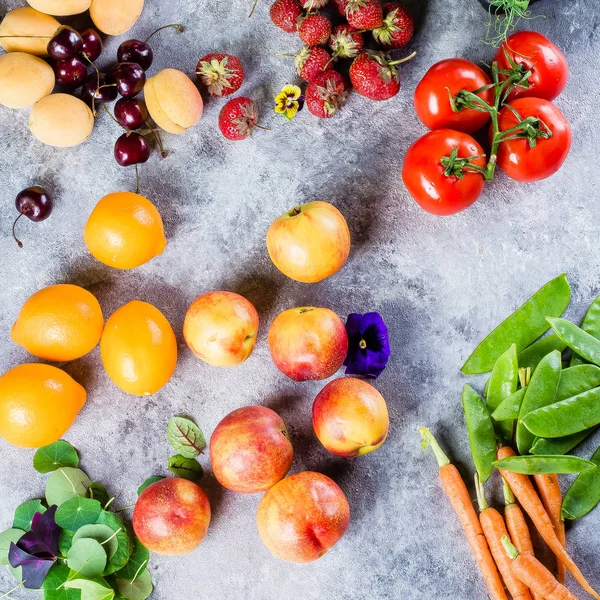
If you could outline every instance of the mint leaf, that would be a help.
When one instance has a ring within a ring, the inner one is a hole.
[[[79,464],[79,458],[77,452],[72,445],[65,441],[60,440],[49,445],[43,447],[37,450],[34,456],[33,463],[35,469],[40,473],[46,473],[54,471],[62,467],[69,467],[76,468]]]
[[[182,417],[174,417],[168,422],[167,433],[167,438],[172,447],[181,455],[187,458],[196,458],[206,446],[206,442],[203,433],[195,423],[189,419]]]

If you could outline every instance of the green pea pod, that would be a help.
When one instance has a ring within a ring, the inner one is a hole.
[[[528,475],[545,474],[560,474],[581,473],[593,471],[597,471],[597,465],[590,461],[574,456],[512,456],[494,462],[494,466],[502,470],[510,472]]]
[[[565,496],[562,507],[561,515],[564,520],[568,519],[573,520],[583,517],[587,514],[600,503],[600,468],[595,469],[597,470],[581,473],[573,483]],[[598,448],[590,460],[599,467],[600,465],[600,448]]]
[[[502,402],[492,414],[492,418],[496,421],[503,421],[516,420],[519,416],[521,407],[525,394],[526,388],[521,388]]]
[[[600,295],[591,304],[582,322],[581,328],[595,338],[600,339]],[[574,366],[584,364],[586,361],[576,354],[574,352],[569,365]]]
[[[573,351],[586,360],[596,365],[600,365],[600,341],[574,324],[564,319],[547,317],[547,319],[555,333],[566,342],[566,343]]]
[[[600,424],[600,388],[595,388],[570,398],[538,409],[528,413],[521,418],[522,424],[533,435],[546,438],[558,438],[581,432]]]
[[[516,431],[516,440],[519,454],[524,455],[528,454],[535,440],[535,435],[523,423],[523,418],[531,412],[553,403],[560,380],[562,363],[560,351],[556,350],[542,359],[532,376],[524,396],[519,415]]]
[[[530,368],[535,369],[544,356],[545,356],[554,350],[558,350],[562,353],[567,346],[565,342],[559,338],[556,334],[551,334],[542,338],[518,354],[518,363],[520,368]]]
[[[476,374],[488,372],[492,369],[497,359],[509,348],[512,343],[516,344],[518,351],[523,350],[544,334],[550,328],[545,320],[547,316],[558,317],[565,311],[570,299],[570,287],[564,273],[546,284],[519,308],[492,331],[477,347],[460,370],[465,374]]]
[[[490,412],[495,411],[505,399],[511,396],[517,389],[518,382],[519,378],[518,373],[517,349],[515,344],[512,344],[508,350],[499,357],[495,364],[490,377],[489,382],[486,399],[488,408]],[[508,441],[512,440],[514,428],[514,423],[509,421],[494,423],[497,432],[500,438]]]
[[[462,401],[467,425],[472,456],[477,471],[482,482],[487,481],[494,470],[493,463],[496,457],[497,446],[494,428],[490,413],[487,407],[479,396],[469,385],[465,385],[462,397]]]
[[[557,402],[577,395],[583,392],[594,388],[600,386],[600,367],[589,364],[583,364],[564,369],[561,374],[561,378],[556,397]]]
[[[535,455],[562,455],[566,454],[577,446],[591,435],[597,428],[594,428],[567,436],[553,439],[549,438],[537,438],[531,449],[531,453]]]

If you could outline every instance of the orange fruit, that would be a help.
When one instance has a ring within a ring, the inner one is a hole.
[[[71,426],[86,401],[86,390],[65,372],[51,365],[29,363],[16,366],[0,376],[0,436],[13,445],[26,448],[37,448],[54,442],[61,438]]]
[[[156,207],[147,199],[141,195],[129,192],[116,192],[102,198],[91,213],[84,230],[84,240],[89,251],[99,261],[109,266],[119,269],[130,269],[140,266],[164,251],[166,244],[162,219]]]
[[[47,287],[35,293],[26,300],[11,331],[12,340],[35,356],[46,360],[62,362],[76,359],[90,352],[99,343],[104,325],[102,310],[96,298],[90,292],[79,286],[67,284],[60,284]]]
[[[165,316],[153,305],[140,301],[133,301],[116,310],[106,322],[100,345],[100,350],[103,363],[108,375],[119,388],[128,393],[140,396],[150,395],[156,392],[168,382],[174,372],[177,360],[177,342],[172,328]]]

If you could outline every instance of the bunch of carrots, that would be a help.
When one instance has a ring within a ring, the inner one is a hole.
[[[592,588],[565,549],[566,538],[564,524],[560,516],[562,500],[557,475],[534,475],[538,491],[534,487],[530,477],[526,475],[500,470],[503,479],[506,508],[503,516],[495,509],[487,505],[482,485],[476,475],[477,496],[480,512],[478,517],[468,490],[457,469],[450,461],[428,429],[421,427],[420,432],[426,444],[432,449],[438,462],[440,478],[444,489],[461,523],[493,600],[508,600],[506,589],[514,600],[578,600],[564,585],[566,570],[570,572],[581,586],[596,599],[600,600],[600,595]],[[536,529],[557,558],[558,571],[557,578],[535,557],[530,534],[523,510],[528,514]],[[502,446],[497,453],[498,460],[516,455],[510,446]],[[520,505],[515,502],[515,496]]]

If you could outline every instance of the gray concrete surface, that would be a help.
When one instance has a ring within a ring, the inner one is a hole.
[[[59,282],[79,283],[97,294],[106,316],[131,299],[149,300],[166,314],[178,335],[180,354],[176,373],[169,384],[148,400],[125,395],[112,384],[103,370],[97,350],[65,367],[88,390],[88,403],[66,438],[79,449],[85,471],[108,485],[120,506],[133,503],[136,488],[148,475],[165,473],[170,450],[164,435],[167,421],[174,413],[191,413],[209,436],[220,419],[232,409],[256,402],[278,410],[290,428],[297,454],[293,470],[317,469],[333,476],[348,494],[353,519],[346,537],[319,562],[298,567],[272,558],[259,539],[254,518],[260,497],[225,492],[208,473],[203,483],[215,513],[207,538],[196,552],[179,560],[153,556],[150,566],[155,583],[154,599],[269,600],[484,599],[486,592],[454,515],[441,490],[432,455],[422,452],[416,427],[429,424],[468,477],[473,473],[459,399],[465,381],[481,386],[484,380],[462,377],[457,369],[482,336],[540,285],[565,270],[574,289],[569,316],[578,320],[599,290],[598,241],[600,171],[597,166],[597,92],[600,63],[600,6],[593,0],[544,0],[533,11],[546,16],[523,24],[545,33],[565,51],[571,68],[569,84],[557,103],[573,124],[574,146],[562,170],[546,182],[520,185],[499,174],[475,206],[457,216],[442,219],[424,213],[405,192],[399,173],[408,144],[425,132],[412,109],[412,91],[425,70],[439,59],[458,56],[489,63],[493,51],[481,43],[486,15],[475,0],[412,0],[418,19],[417,58],[402,67],[403,90],[394,100],[376,105],[354,94],[338,117],[322,122],[305,111],[291,124],[272,113],[272,98],[285,82],[294,81],[291,63],[273,54],[299,49],[299,41],[270,25],[267,0],[262,0],[252,20],[247,20],[247,0],[149,1],[131,35],[142,38],[163,23],[182,22],[188,29],[182,36],[167,31],[154,41],[155,69],[170,66],[192,73],[200,56],[219,49],[239,55],[248,75],[242,91],[259,103],[263,125],[273,128],[237,145],[223,139],[215,126],[222,101],[210,100],[200,125],[181,136],[163,135],[171,155],[163,162],[155,155],[142,169],[142,192],[157,204],[165,220],[169,245],[164,254],[133,272],[117,272],[96,262],[85,249],[81,230],[94,204],[108,192],[134,189],[134,172],[116,165],[111,152],[119,127],[102,114],[91,139],[76,150],[44,148],[27,131],[27,112],[0,111],[2,197],[0,207],[0,372],[32,358],[10,341],[9,331],[23,301],[40,287]],[[311,430],[310,407],[322,383],[293,384],[275,369],[265,341],[269,323],[281,309],[308,304],[328,306],[344,316],[353,311],[381,311],[391,329],[392,359],[376,385],[391,406],[391,434],[380,451],[353,461],[337,460],[320,447]],[[354,240],[350,258],[343,271],[321,284],[305,285],[288,280],[271,265],[264,244],[269,222],[295,204],[315,199],[330,199],[347,217]],[[181,333],[185,309],[198,294],[216,288],[244,293],[259,309],[262,327],[255,352],[244,365],[222,371],[199,362],[185,346]],[[0,529],[8,528],[16,505],[43,493],[45,478],[32,470],[32,453],[0,443]],[[20,251],[10,236],[15,193],[34,182],[47,186],[56,196],[55,214],[43,224],[21,223],[20,233],[26,247]],[[569,550],[596,587],[600,589],[599,512],[569,528]],[[100,64],[111,63],[123,38],[109,40]],[[5,568],[0,569],[0,594],[13,586]],[[580,450],[587,457],[599,442],[598,435]],[[21,3],[3,0],[2,10]],[[14,598],[32,598],[22,590]]]

